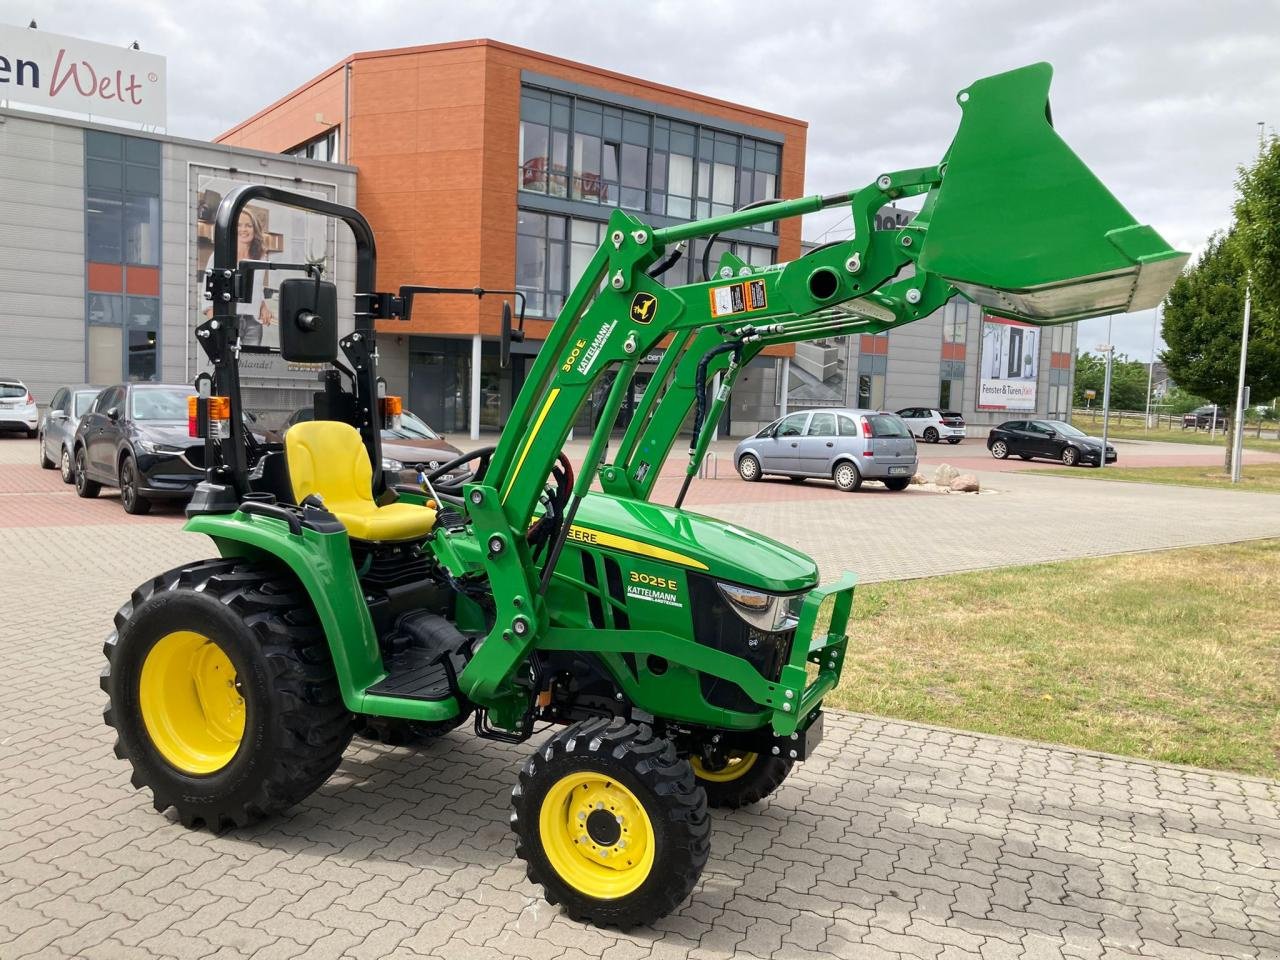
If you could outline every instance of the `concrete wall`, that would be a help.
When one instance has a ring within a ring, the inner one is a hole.
[[[0,111],[0,238],[0,349],[0,376],[22,379],[42,406],[59,386],[81,382],[85,376],[84,147],[81,129],[7,111]]]
[[[939,398],[942,341],[943,337],[943,311],[939,310],[925,318],[889,333],[889,342],[885,391],[885,409],[895,410],[910,406],[936,405]],[[850,394],[850,404],[856,403],[856,379]],[[857,367],[855,360],[851,365],[855,378]]]

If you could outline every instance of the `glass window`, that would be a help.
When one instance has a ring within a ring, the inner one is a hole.
[[[543,193],[547,192],[547,181],[550,164],[550,132],[547,126],[522,120],[520,128],[521,189]]]
[[[88,321],[90,325],[103,325],[118,326],[122,325],[124,316],[124,298],[118,295],[97,293],[89,293],[88,298]]]
[[[839,427],[839,435],[843,437],[850,436],[858,436],[860,432],[856,423],[852,418],[844,415],[839,415],[838,419]]]
[[[158,197],[128,199],[124,206],[125,260],[129,264],[150,265],[160,265],[160,201]]]
[[[121,195],[117,192],[89,189],[86,200],[86,260],[107,263],[122,263],[124,254],[123,235],[123,203]]]
[[[547,251],[547,215],[521,210],[518,214],[516,265],[516,289],[526,294],[528,312],[536,316],[545,315],[546,307],[544,297],[547,287],[546,271]]]
[[[135,382],[141,381],[145,382],[157,380],[157,331],[153,329],[137,329],[131,327],[128,332],[126,367],[126,376],[128,380]]]
[[[828,437],[836,435],[836,423],[835,414],[814,412],[805,435],[812,437]]]
[[[885,375],[881,374],[858,374],[858,407],[869,409],[877,409],[883,406],[885,389]]]
[[[76,419],[82,417],[92,406],[99,394],[95,391],[80,391],[74,394],[74,408],[73,415]]]
[[[159,197],[161,193],[161,186],[160,171],[158,167],[151,167],[134,164],[125,164],[124,186],[127,192],[155,197]]]
[[[187,421],[188,398],[194,391],[185,387],[151,387],[131,389],[130,406],[130,414],[133,420],[165,421]]]
[[[903,438],[911,435],[905,424],[898,417],[889,415],[870,415],[865,418],[871,425],[873,437]]]
[[[797,436],[801,436],[805,423],[806,418],[809,416],[808,412],[804,412],[791,415],[781,420],[778,427],[777,436],[782,437]]]
[[[118,386],[114,386],[105,390],[101,393],[95,406],[95,412],[100,412],[104,413],[113,408],[119,406],[122,399],[123,388]]]
[[[85,146],[87,156],[116,160],[121,160],[123,156],[123,137],[117,134],[91,130],[85,130]]]
[[[55,394],[51,400],[48,408],[53,411],[67,412],[67,403],[69,396],[68,391],[64,388],[60,388]]]

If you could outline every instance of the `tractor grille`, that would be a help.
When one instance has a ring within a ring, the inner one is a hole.
[[[698,642],[748,660],[765,679],[775,683],[790,655],[795,629],[772,633],[758,630],[744,621],[732,610],[711,578],[690,573],[689,580],[695,635]],[[709,704],[727,709],[756,713],[762,708],[748,697],[740,687],[729,681],[703,673],[699,678],[703,695]]]

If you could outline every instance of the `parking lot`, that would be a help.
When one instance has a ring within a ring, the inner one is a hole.
[[[504,746],[455,732],[419,752],[354,744],[336,776],[290,816],[224,837],[188,831],[152,810],[148,796],[132,790],[101,718],[100,647],[114,611],[140,579],[211,552],[201,538],[182,534],[179,510],[128,518],[114,495],[84,502],[36,462],[33,441],[0,440],[0,523],[8,669],[0,682],[0,957],[512,957],[541,958],[790,957],[1278,957],[1280,946],[1280,784],[845,714],[830,717],[826,742],[770,800],[748,811],[716,815],[711,861],[691,902],[652,929],[619,934],[566,922],[525,879],[507,829],[507,795],[529,746]],[[1280,534],[1280,510],[1265,495],[1084,481],[984,470],[980,496],[866,489],[848,496],[822,484],[745,483],[722,475],[694,485],[691,506],[783,539],[815,554],[827,576],[847,567],[870,579]],[[960,467],[994,464],[973,442],[938,452]]]

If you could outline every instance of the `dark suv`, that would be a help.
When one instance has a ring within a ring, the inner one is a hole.
[[[1226,430],[1227,420],[1224,408],[1207,405],[1198,408],[1183,416],[1182,429],[1209,429],[1215,426],[1219,430]]]
[[[75,483],[79,497],[96,497],[102,486],[119,486],[124,509],[131,514],[147,514],[154,499],[188,498],[203,477],[204,440],[189,436],[187,399],[193,392],[189,385],[131,384],[114,385],[103,390],[77,427],[74,442]]]

